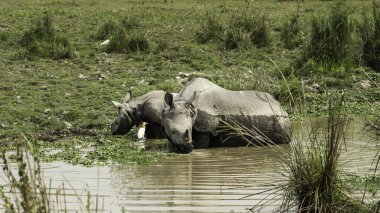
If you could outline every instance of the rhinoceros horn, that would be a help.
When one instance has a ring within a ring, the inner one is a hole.
[[[117,108],[122,107],[123,104],[120,103],[115,101],[111,101]]]

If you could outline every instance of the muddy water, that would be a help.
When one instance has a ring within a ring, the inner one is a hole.
[[[95,167],[89,168],[69,165],[61,162],[45,163],[42,166],[47,185],[51,179],[51,192],[55,193],[57,189],[61,189],[61,194],[66,193],[64,197],[60,196],[57,203],[56,195],[52,197],[54,208],[67,209],[71,211],[86,209],[87,193],[91,193],[92,208],[109,212],[120,212],[123,206],[127,212],[247,212],[249,208],[262,203],[266,205],[260,212],[272,212],[280,203],[281,197],[271,194],[284,178],[280,162],[281,154],[265,147],[242,147],[238,148],[224,148],[197,150],[189,155],[180,155],[173,159],[162,160],[150,166],[124,165],[116,165],[105,167]],[[361,128],[356,124],[351,124],[349,128],[347,140],[347,149],[343,151],[342,156],[343,167],[346,171],[358,173],[364,175],[372,172],[372,161],[378,148],[373,142],[369,142],[369,138],[357,131]],[[287,154],[291,148],[287,145],[282,145],[283,154]],[[0,172],[0,182],[4,182],[4,174]]]

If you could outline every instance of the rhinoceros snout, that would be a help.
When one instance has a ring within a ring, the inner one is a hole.
[[[117,122],[115,122],[111,124],[111,134],[114,135],[122,135],[127,134],[130,130],[132,128],[125,125],[123,125]]]
[[[192,143],[188,143],[184,145],[177,145],[177,147],[176,147],[179,152],[179,153],[184,154],[186,154],[191,153],[194,147]]]

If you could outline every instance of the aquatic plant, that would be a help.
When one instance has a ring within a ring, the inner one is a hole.
[[[282,147],[274,144],[260,132],[254,129],[250,129],[228,120],[226,122],[225,129],[230,131],[231,138],[237,136],[242,137],[253,144],[270,145],[265,147],[274,150],[279,154],[284,170],[284,182],[278,187],[272,190],[276,197],[282,197],[283,201],[278,210],[281,212],[297,209],[297,212],[321,212],[325,213],[342,212],[369,212],[372,207],[352,197],[351,192],[348,186],[344,181],[344,176],[340,166],[339,159],[342,147],[345,141],[345,135],[348,118],[343,109],[345,103],[344,92],[341,96],[335,95],[328,96],[328,116],[326,126],[318,124],[312,127],[306,138],[300,138],[295,134],[291,143],[291,151],[290,155],[285,155]],[[256,206],[252,209],[260,207]]]
[[[304,142],[305,138],[294,138],[292,144],[292,155],[283,159],[283,165],[287,175],[284,185],[280,187],[283,191],[284,199],[280,209],[285,211],[294,208],[301,212],[368,212],[370,208],[368,205],[351,197],[351,192],[343,180],[343,174],[340,165],[339,159],[342,147],[344,147],[346,126],[348,121],[347,116],[343,111],[344,101],[344,94],[339,97],[333,95],[329,97],[327,128],[322,130],[320,126],[314,126],[306,139],[307,143]]]
[[[374,164],[373,173],[371,174],[363,180],[362,179],[361,183],[364,182],[365,184],[363,196],[363,201],[368,191],[369,192],[373,194],[373,195],[377,193],[380,188],[380,178],[379,174],[377,174],[380,164],[380,149],[379,149],[374,157],[374,161],[373,159]],[[380,112],[375,106],[376,103],[368,103],[372,106],[373,112],[373,117],[372,119],[368,119],[366,123],[366,129],[368,129],[368,133],[374,135],[374,141],[378,144],[379,144],[380,132]],[[380,84],[378,84],[375,80],[371,78],[365,70],[361,68],[360,70],[361,70],[372,83],[374,87],[380,90]],[[377,212],[380,210],[380,202],[374,205],[376,206]]]

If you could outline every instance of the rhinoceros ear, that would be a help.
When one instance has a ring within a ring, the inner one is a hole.
[[[114,101],[110,101],[118,108],[122,107],[122,104],[118,102]]]
[[[196,97],[196,91],[194,91],[192,95],[189,99],[190,100],[188,100],[185,102],[189,105],[192,104]]]
[[[171,106],[173,102],[173,95],[171,93],[167,92],[166,92],[164,97],[165,103],[169,106]]]
[[[126,95],[124,99],[124,103],[129,102],[127,101],[131,101],[129,100],[133,97],[132,96],[131,90],[129,90]]]

